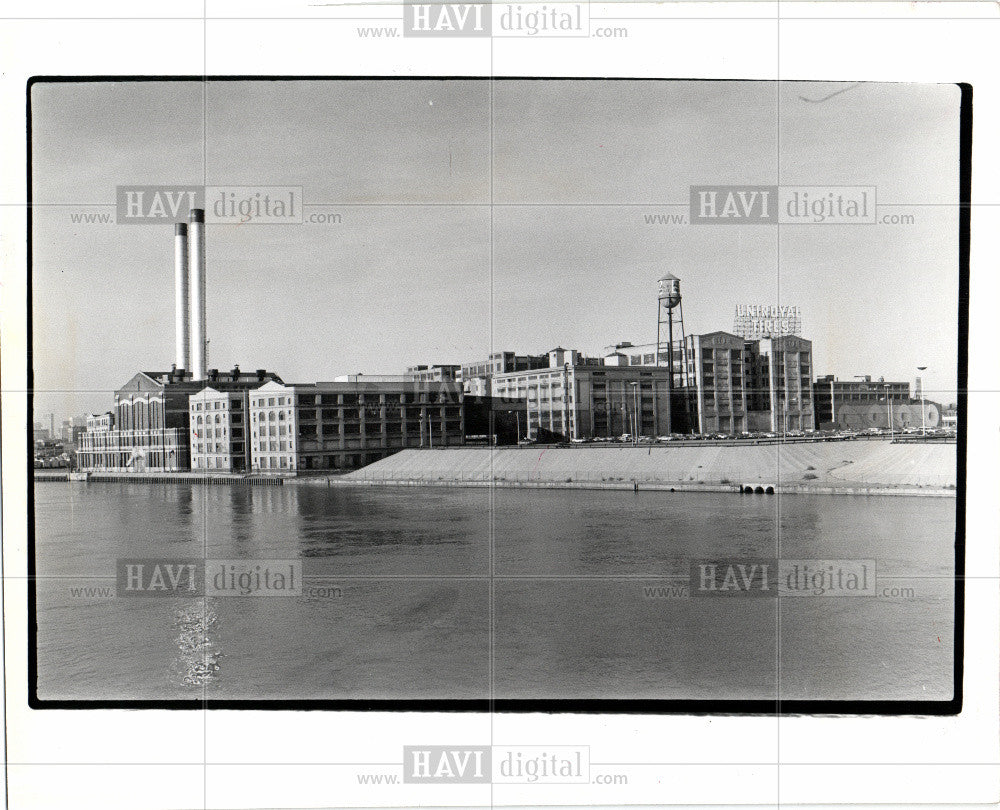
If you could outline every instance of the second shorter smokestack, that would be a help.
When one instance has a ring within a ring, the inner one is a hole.
[[[175,225],[175,369],[190,369],[189,281],[188,240],[187,224],[179,223]]]
[[[207,352],[206,329],[206,278],[205,255],[205,221],[203,209],[192,209],[189,216],[188,237],[188,247],[190,274],[189,295],[190,344],[192,379],[197,381],[206,379]]]

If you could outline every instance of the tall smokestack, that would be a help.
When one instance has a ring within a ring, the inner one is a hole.
[[[206,376],[207,355],[206,330],[205,224],[204,209],[191,209],[189,217],[189,241],[188,245],[190,274],[190,296],[189,300],[190,324],[190,343],[192,378],[196,380],[204,380]]]
[[[189,310],[189,275],[188,252],[188,231],[186,223],[178,223],[175,227],[175,364],[178,369],[191,370]]]

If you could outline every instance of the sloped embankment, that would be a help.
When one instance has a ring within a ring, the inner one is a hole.
[[[764,484],[846,486],[853,484],[890,487],[955,487],[955,445],[931,444],[893,444],[868,440],[864,442],[825,442],[754,446],[687,446],[539,448],[535,447],[408,449],[343,477],[347,480],[426,482],[473,482],[477,481],[561,483],[635,482],[650,484]]]

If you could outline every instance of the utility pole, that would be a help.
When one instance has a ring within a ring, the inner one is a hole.
[[[926,413],[924,386],[924,382],[921,376],[920,382],[921,396],[921,410],[922,432],[922,436],[926,438],[926,423],[925,419]],[[920,372],[925,371],[929,367],[923,366],[917,367]]]
[[[884,384],[884,389],[886,393],[888,426],[890,430],[891,441],[894,441],[894,431],[892,419],[892,402],[890,394],[890,388],[889,384]]]
[[[638,443],[639,430],[641,422],[639,413],[638,390],[638,382],[634,381],[630,383],[633,389],[634,410],[633,411],[633,426],[634,430],[633,435],[633,442],[636,447]]]

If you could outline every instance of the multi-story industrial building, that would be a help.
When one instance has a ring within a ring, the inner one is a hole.
[[[572,439],[619,436],[624,435],[653,436],[670,432],[670,409],[667,369],[605,366],[590,362],[572,363],[567,358],[582,358],[578,353],[562,353],[550,354],[551,363],[562,358],[565,362],[545,368],[494,375],[492,379],[493,396],[526,400],[526,437],[535,438],[544,432]]]
[[[249,430],[247,424],[249,408],[249,388],[221,391],[209,386],[189,396],[190,453],[192,471],[216,470],[230,472],[245,472],[249,466]]]
[[[794,431],[812,432],[815,424],[812,383],[812,343],[794,334],[744,342],[744,385],[749,381],[748,396],[749,431],[763,430],[778,433]]]
[[[461,367],[458,365],[418,365],[407,368],[406,376],[418,382],[453,382],[460,377]]]
[[[235,464],[233,447],[216,450],[218,434],[213,417],[211,452],[205,437],[193,444],[190,432],[191,396],[211,387],[213,394],[240,394],[271,381],[282,382],[278,376],[261,368],[254,373],[244,373],[236,366],[229,373],[207,368],[205,233],[204,210],[192,209],[189,215],[190,223],[178,223],[175,228],[174,244],[175,272],[175,364],[170,372],[139,372],[114,394],[113,425],[95,417],[82,437],[77,464],[84,470],[153,471],[185,471],[191,468],[192,449],[204,464]],[[235,426],[231,419],[225,433],[228,442]],[[229,411],[236,413],[230,397]]]
[[[104,417],[95,417],[82,439],[78,457],[78,468],[85,470],[137,471],[181,471],[189,468],[187,421],[187,399],[192,390],[190,382],[172,372],[138,372],[114,394],[113,424],[109,425]]]
[[[688,412],[691,432],[707,434],[716,433],[811,431],[814,427],[811,377],[812,371],[811,342],[795,335],[749,340],[726,331],[686,336],[682,352],[679,346],[671,353],[663,346],[622,342],[606,348],[605,365],[666,367],[672,354],[674,361],[674,424],[682,424],[680,409]]]
[[[868,375],[848,381],[840,381],[833,375],[826,375],[816,379],[813,384],[816,407],[816,424],[819,429],[863,429],[874,428],[904,430],[909,427],[936,428],[941,424],[943,408],[940,404],[912,395],[909,382],[889,382],[881,378],[874,380]]]
[[[685,376],[694,432],[705,434],[716,433],[734,434],[747,431],[749,423],[748,410],[747,379],[745,373],[745,341],[740,337],[724,332],[716,332],[704,335],[690,335],[686,337],[684,350]]]
[[[503,351],[490,354],[488,359],[460,364],[461,380],[465,381],[477,377],[491,377],[492,375],[548,367],[549,362],[547,354],[537,355],[518,355],[512,351]]]
[[[100,414],[89,414],[86,418],[86,432],[105,431],[111,430],[114,426],[114,414],[111,410]]]
[[[464,441],[462,390],[457,382],[376,381],[363,378],[354,380],[287,385],[271,381],[249,394],[251,471],[266,473],[295,473],[312,470],[354,469],[409,447],[441,447],[459,445]]]
[[[86,418],[86,431],[81,435],[79,445],[77,449],[77,466],[81,469],[112,469],[112,465],[117,461],[116,456],[118,451],[117,438],[112,435],[114,424],[114,414],[111,410],[100,414],[89,414]],[[112,438],[116,439],[112,445]]]
[[[114,393],[113,425],[107,426],[95,417],[82,437],[77,463],[82,470],[141,471],[185,471],[191,469],[189,422],[190,410],[189,397],[210,386],[218,392],[245,391],[258,387],[270,380],[281,381],[278,376],[263,369],[247,374],[236,367],[230,372],[209,371],[205,380],[193,380],[190,373],[174,370],[167,372],[140,372]]]
[[[876,404],[886,408],[886,397],[899,404],[911,402],[910,387],[909,382],[886,382],[882,377],[874,381],[870,375],[861,376],[849,381],[838,380],[834,375],[826,375],[816,379],[813,385],[815,402],[815,418],[817,428],[831,428],[838,424],[838,411],[842,412],[843,406],[866,406]]]
[[[464,391],[474,396],[492,396],[490,381],[494,375],[524,370],[547,368],[549,364],[548,354],[536,355],[518,355],[511,350],[491,353],[487,359],[461,364],[456,379],[462,382]]]

